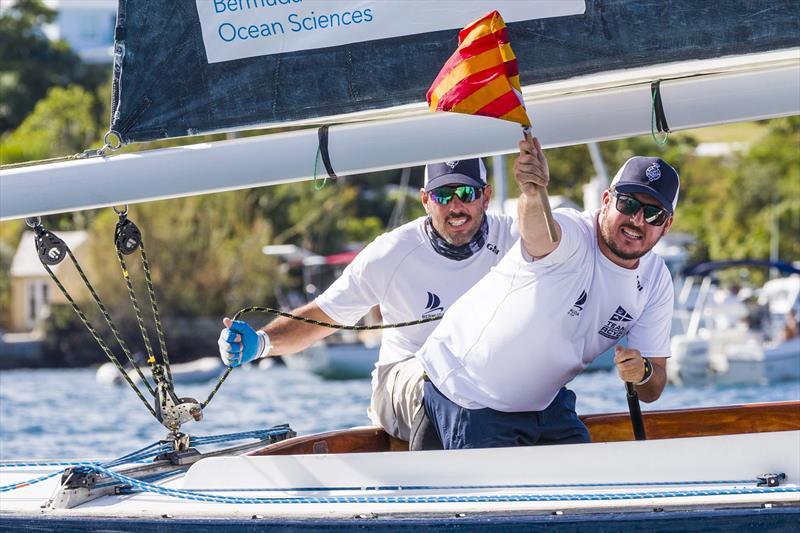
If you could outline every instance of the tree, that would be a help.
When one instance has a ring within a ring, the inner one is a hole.
[[[99,129],[93,110],[96,104],[95,96],[80,86],[74,85],[66,88],[56,87],[50,89],[45,98],[37,103],[32,113],[26,117],[20,126],[0,142],[0,160],[3,164],[23,161],[28,161],[63,155],[70,155],[83,150],[96,143]]]
[[[64,41],[50,41],[42,31],[43,25],[54,22],[56,13],[37,0],[18,0],[0,12],[0,134],[12,129],[19,125],[51,86],[63,86],[80,81],[86,74],[86,69],[81,60]]]

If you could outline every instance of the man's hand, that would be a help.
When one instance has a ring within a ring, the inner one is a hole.
[[[538,187],[547,187],[550,181],[548,164],[543,152],[538,138],[532,137],[533,143],[529,143],[525,140],[519,142],[520,154],[514,165],[515,177],[521,191],[525,195],[538,197]]]
[[[621,379],[626,382],[635,384],[640,382],[644,379],[645,371],[645,364],[644,359],[641,355],[640,351],[632,348],[625,348],[617,344],[614,362],[617,367],[618,374]]]
[[[222,320],[225,327],[221,332],[218,343],[221,358],[225,366],[236,367],[253,360],[266,356],[270,348],[269,336],[263,331],[256,332],[253,328],[243,321],[234,321],[226,317]]]

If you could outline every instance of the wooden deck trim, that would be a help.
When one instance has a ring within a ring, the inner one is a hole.
[[[789,401],[700,408],[651,411],[643,413],[645,427],[648,439],[676,438],[781,431],[800,430],[800,401]],[[379,427],[363,427],[302,436],[270,445],[251,453],[250,455],[285,455],[329,453],[408,451],[408,443],[390,436]],[[589,429],[593,442],[613,442],[634,440],[628,412],[580,416]]]

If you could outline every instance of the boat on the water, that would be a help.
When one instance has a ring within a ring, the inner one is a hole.
[[[286,439],[293,432],[284,427],[243,435],[257,442],[203,454],[196,452],[193,445],[208,442],[200,438],[190,441],[191,449],[164,453],[149,463],[143,453],[110,467],[97,462],[7,462],[0,465],[0,524],[13,529],[34,526],[41,530],[107,530],[160,527],[183,531],[215,526],[244,531],[262,527],[291,528],[301,524],[310,529],[380,527],[399,531],[424,527],[435,530],[532,528],[545,525],[570,530],[583,525],[602,531],[617,531],[628,523],[652,531],[678,530],[690,524],[696,530],[742,527],[763,527],[789,531],[800,521],[800,402],[778,403],[648,412],[643,416],[649,440],[635,442],[627,413],[582,416],[594,440],[589,444],[513,448],[407,452],[408,445],[371,426]]]
[[[170,364],[171,375],[175,383],[184,384],[208,382],[221,376],[226,367],[222,363],[218,356],[209,356],[182,363]],[[95,374],[96,382],[108,385],[122,385],[125,381],[114,364],[109,361],[99,366]],[[125,371],[129,378],[135,383],[141,382],[141,374],[132,368]]]
[[[120,0],[115,43],[112,120],[104,149],[71,160],[4,170],[0,220],[335,176],[515,151],[521,133],[516,125],[482,117],[428,113],[423,94],[454,47],[456,29],[477,17],[469,9],[510,9],[522,15],[508,20],[524,86],[522,92],[537,135],[546,148],[653,133],[656,101],[674,130],[800,114],[800,41],[797,9],[793,0],[733,0],[666,10],[647,0],[469,2],[452,14],[439,1],[391,2],[362,0],[359,21],[388,25],[361,39],[355,25],[325,33],[317,26],[341,8],[355,21],[353,7],[344,1],[261,2],[271,15],[301,20],[299,35],[267,41],[281,27],[252,25],[249,18],[264,16],[251,2],[173,2],[166,0]],[[545,526],[568,531],[590,526],[595,530],[717,530],[754,528],[793,531],[800,526],[800,406],[795,402],[647,412],[643,415],[648,440],[634,441],[629,414],[584,415],[593,440],[591,444],[474,450],[406,452],[408,445],[373,427],[297,437],[286,427],[209,437],[192,437],[177,430],[212,398],[202,403],[157,390],[165,404],[155,415],[172,423],[170,438],[112,461],[92,460],[90,450],[80,460],[8,461],[0,465],[0,529],[52,531],[87,530],[227,530],[282,529],[527,530]],[[247,128],[309,126],[313,128],[109,157],[110,152],[126,143]],[[322,39],[302,48],[285,48],[313,32]],[[238,439],[256,441],[221,450],[213,447]],[[209,45],[217,37],[250,41]],[[279,43],[277,51],[259,51],[258,46]],[[385,33],[398,27],[410,28],[408,34]],[[332,34],[351,40],[323,41]],[[393,17],[376,16],[392,8]]]
[[[766,384],[800,379],[800,336],[786,337],[784,325],[791,313],[796,317],[800,309],[800,270],[787,263],[771,261],[736,260],[698,264],[688,272],[677,303],[674,320],[679,332],[674,332],[671,341],[672,357],[668,366],[668,377],[674,383],[684,385],[707,385]],[[774,268],[785,276],[767,281],[759,291],[758,299],[752,296],[750,307],[730,291],[713,287],[712,275],[722,269],[747,267]]]

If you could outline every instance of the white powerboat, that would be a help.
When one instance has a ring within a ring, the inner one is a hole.
[[[791,309],[800,309],[800,274],[790,265],[766,262],[736,261],[699,265],[699,271],[703,276],[691,312],[681,303],[692,290],[695,276],[687,277],[676,313],[676,320],[682,317],[687,323],[683,332],[673,335],[671,341],[672,357],[667,371],[673,383],[693,385],[713,383],[721,385],[731,385],[747,383],[772,383],[785,380],[800,379],[800,337],[785,338],[783,326]],[[725,291],[714,289],[709,274],[715,270],[735,266],[768,266],[778,264],[789,276],[768,281],[760,291],[759,304],[763,310],[761,329],[754,329],[746,322],[752,312],[744,303]]]

